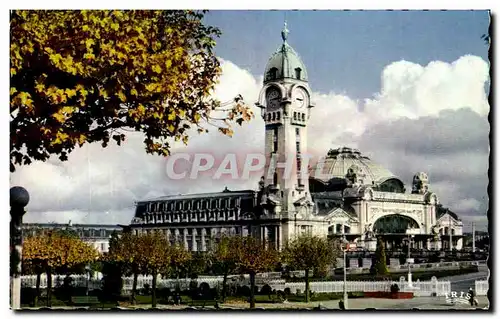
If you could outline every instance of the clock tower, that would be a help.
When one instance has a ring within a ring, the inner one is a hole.
[[[288,215],[307,214],[312,211],[312,202],[309,190],[307,161],[305,157],[307,150],[307,126],[310,115],[310,111],[313,106],[310,99],[310,88],[308,84],[307,70],[300,57],[288,43],[288,31],[286,21],[282,33],[282,44],[270,58],[265,69],[264,81],[257,104],[262,110],[262,116],[265,122],[265,149],[266,163],[262,185],[265,192],[275,205],[274,212],[288,213]]]

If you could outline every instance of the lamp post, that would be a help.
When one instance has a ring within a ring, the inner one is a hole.
[[[87,264],[85,267],[86,274],[87,274],[86,291],[86,296],[88,296],[89,290],[89,286],[91,270],[90,266]]]
[[[348,250],[349,246],[348,242],[345,236],[343,236],[342,239],[342,245],[345,246],[343,250],[343,266],[344,276],[343,295],[344,309],[348,309],[348,303],[347,284],[347,279],[346,272],[347,274],[346,255],[346,251]]]
[[[408,243],[408,253],[407,257],[408,269],[408,287],[411,288],[413,287],[412,281],[411,266],[412,261],[410,253],[411,249],[411,245],[412,239],[414,236],[415,235],[412,235],[410,231],[407,231],[408,235],[407,241]]]
[[[22,187],[17,186],[10,189],[10,212],[11,216],[10,229],[11,232],[10,237],[10,242],[11,252],[10,256],[11,264],[11,308],[17,310],[21,308],[21,275],[22,267],[21,269],[22,253],[22,218],[25,213],[24,207],[29,203],[29,193]]]
[[[472,223],[472,251],[473,255],[471,256],[474,256],[475,252],[475,225],[476,224]]]

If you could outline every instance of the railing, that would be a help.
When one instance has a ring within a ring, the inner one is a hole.
[[[475,289],[476,295],[487,295],[489,288],[489,282],[486,280],[477,280],[479,281],[475,281]]]
[[[412,287],[402,278],[398,281],[346,281],[346,288],[347,292],[366,292],[389,291],[392,284],[397,284],[401,292],[413,292],[415,296],[444,296],[451,292],[451,283],[448,281],[438,281],[435,277],[430,281],[417,281],[412,283]],[[344,281],[330,281],[326,282],[310,282],[310,290],[319,293],[343,292],[344,286]],[[286,283],[284,288],[290,288],[292,293],[303,292],[305,289],[305,283],[301,282],[302,283]]]
[[[348,281],[346,288],[348,292],[357,292],[390,291],[391,284],[397,284],[402,292],[409,291],[414,292],[415,296],[443,296],[451,292],[451,285],[449,281],[439,281],[434,277],[429,281],[415,281],[411,288],[402,276],[399,281]],[[178,287],[182,290],[188,290],[192,281],[196,282],[197,287],[206,282],[212,289],[222,284],[223,276],[206,276],[193,280],[184,278],[176,279],[166,279],[158,278],[157,283],[157,288],[165,288],[174,289]],[[277,290],[283,290],[289,287],[292,293],[305,290],[305,282],[286,282],[282,279],[261,278],[256,278],[256,285],[260,287],[266,284]],[[311,282],[310,287],[311,291],[318,292],[343,292],[344,281],[325,281],[323,282]],[[87,277],[84,275],[71,275],[73,285],[79,287],[84,287],[88,286],[90,290],[102,288],[102,276],[94,276],[87,284]],[[142,289],[146,285],[152,286],[152,276],[138,276],[137,285],[137,289]],[[485,295],[488,290],[488,281],[476,281],[476,293],[479,295]],[[22,286],[36,288],[36,276],[22,276]],[[128,294],[132,291],[133,281],[133,277],[123,277],[123,293]],[[228,278],[228,283],[232,283],[235,278],[238,285],[249,285],[249,275]],[[53,287],[57,287],[63,283],[65,275],[53,275]],[[47,280],[45,276],[42,276],[40,286],[42,288],[47,288]]]
[[[72,285],[78,287],[87,287],[88,283],[89,290],[100,289],[102,285],[102,274],[95,274],[89,281],[87,275],[70,275],[72,281]],[[27,276],[22,276],[21,281],[22,287],[27,287],[36,288],[37,275],[29,275]],[[52,287],[57,287],[62,285],[66,276],[67,275],[52,275]],[[47,277],[44,273],[40,277],[40,288],[47,288]]]

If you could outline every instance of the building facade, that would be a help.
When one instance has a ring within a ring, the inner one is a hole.
[[[345,147],[330,150],[325,159],[308,168],[303,159],[303,154],[307,153],[307,134],[308,122],[313,108],[307,70],[300,57],[288,43],[288,31],[285,24],[282,34],[282,44],[270,58],[265,70],[263,85],[256,105],[261,108],[265,126],[265,173],[256,190],[231,191],[227,189],[219,193],[168,196],[149,201],[138,202],[135,216],[128,228],[136,232],[160,229],[174,242],[181,242],[188,250],[207,250],[213,239],[225,233],[254,236],[279,249],[295,236],[306,233],[319,236],[342,237],[367,250],[375,250],[376,236],[383,236],[388,249],[400,248],[408,238],[413,248],[430,249],[449,248],[448,233],[454,236],[453,248],[461,250],[462,223],[455,214],[441,209],[437,195],[431,191],[428,175],[421,172],[414,175],[411,191],[407,191],[403,182],[388,170],[373,162],[358,150]]]
[[[98,252],[103,253],[108,252],[109,248],[109,242],[112,232],[122,232],[122,227],[117,225],[101,224],[72,224],[70,221],[68,224],[48,223],[23,223],[22,228],[24,237],[33,236],[55,230],[69,230],[78,235],[81,240],[93,246]]]

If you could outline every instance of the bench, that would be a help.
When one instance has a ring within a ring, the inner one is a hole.
[[[75,305],[86,305],[99,304],[100,302],[97,296],[76,296],[71,298],[71,302]]]

